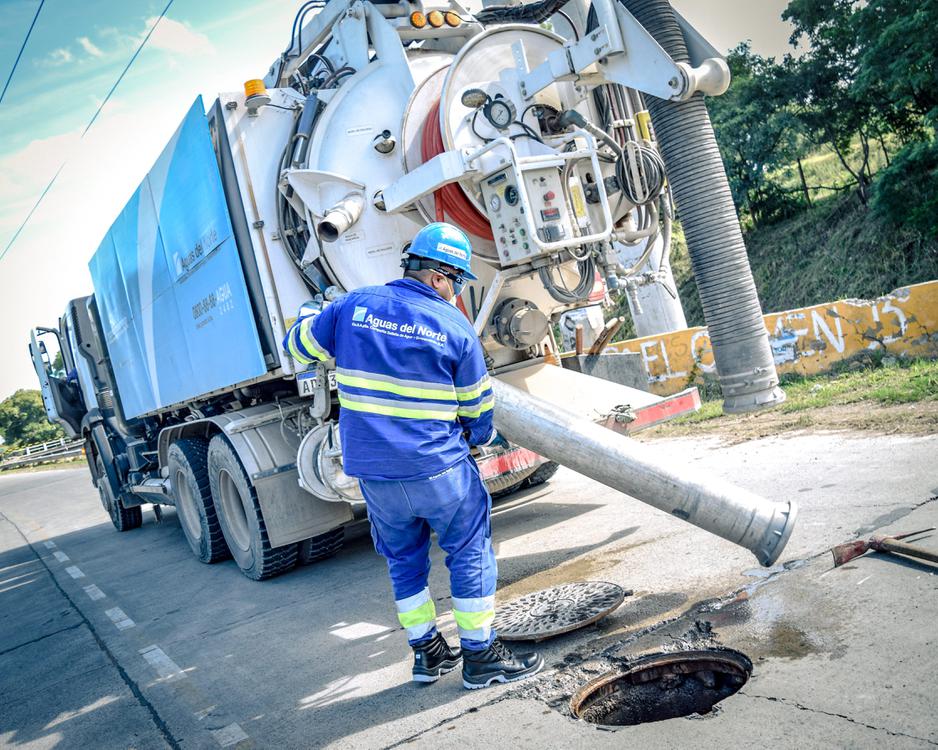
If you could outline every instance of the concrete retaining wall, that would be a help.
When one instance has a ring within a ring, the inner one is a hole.
[[[874,300],[847,300],[765,315],[778,373],[818,374],[827,371],[836,363],[868,350],[884,349],[896,357],[938,357],[938,280],[898,289],[887,295]],[[713,357],[706,327],[696,327],[661,335],[651,336],[610,344],[605,352],[627,351],[640,354],[652,391],[661,395],[670,395],[685,389],[703,374],[715,373]]]

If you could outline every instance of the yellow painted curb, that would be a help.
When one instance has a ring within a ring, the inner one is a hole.
[[[792,373],[808,375],[826,372],[836,363],[852,357],[865,350],[883,349],[898,357],[938,357],[938,280],[900,288],[875,300],[845,300],[766,315],[764,317],[779,374]],[[702,373],[716,374],[708,332],[704,326],[674,332],[613,343],[606,347],[605,352],[633,352],[641,355],[652,392],[662,395],[672,395],[694,383]]]

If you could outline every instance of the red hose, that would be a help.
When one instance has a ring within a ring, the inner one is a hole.
[[[470,201],[457,183],[450,183],[434,192],[437,221],[444,221],[445,216],[465,231],[481,238],[492,240],[493,235],[489,221]],[[424,124],[421,145],[421,155],[425,163],[445,150],[439,125],[439,112],[440,102],[438,101],[430,110]]]

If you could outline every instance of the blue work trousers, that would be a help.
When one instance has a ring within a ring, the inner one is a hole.
[[[454,615],[463,649],[478,650],[486,648],[496,636],[492,627],[497,570],[491,539],[491,498],[472,459],[467,456],[449,469],[428,478],[408,481],[360,480],[366,502],[375,548],[387,561],[400,621],[407,631],[410,645],[418,645],[431,639],[436,633],[436,611],[428,586],[430,539],[431,530],[436,532],[440,546],[447,554],[445,562],[449,570]]]

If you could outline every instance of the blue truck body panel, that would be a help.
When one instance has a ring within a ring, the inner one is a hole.
[[[200,96],[142,183],[112,225],[89,264],[104,336],[125,417],[131,418],[263,375],[267,371]]]

